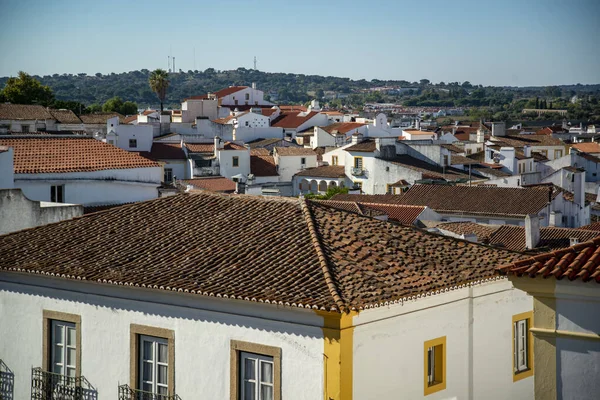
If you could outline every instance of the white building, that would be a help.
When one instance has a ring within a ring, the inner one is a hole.
[[[280,182],[291,182],[295,174],[300,171],[309,168],[313,168],[317,166],[317,154],[312,149],[295,147],[276,147],[273,151],[273,155],[280,179]]]
[[[350,187],[352,182],[346,177],[344,166],[321,166],[319,167],[305,169],[298,172],[294,175],[293,180],[294,196],[311,193],[316,194],[322,194],[326,193],[328,189]]]
[[[528,328],[514,334],[513,322],[532,310],[533,299],[493,274],[496,266],[520,260],[521,255],[431,234],[300,199],[273,199],[205,193],[171,196],[0,237],[0,329],[2,362],[13,374],[11,398],[20,399],[36,395],[51,371],[61,380],[51,388],[58,395],[74,390],[76,381],[90,398],[134,398],[140,389],[156,394],[176,394],[184,400],[202,396],[210,399],[251,397],[288,400],[393,398],[399,395],[411,399],[451,398],[524,399],[532,398],[534,365],[511,348],[514,340],[527,343]],[[69,258],[56,249],[69,249]]]
[[[159,130],[158,126],[146,124],[138,124],[134,125],[128,124],[120,124],[119,117],[112,117],[106,121],[106,132],[107,132],[105,140],[107,143],[128,151],[139,152],[150,152],[151,150],[154,136],[158,136]]]
[[[162,180],[163,172],[159,164],[135,153],[131,153],[89,137],[44,135],[39,136],[0,138],[0,146],[11,147],[14,152],[14,187],[22,189],[24,195],[31,200],[90,205],[119,204],[152,199],[158,196],[157,188]]]

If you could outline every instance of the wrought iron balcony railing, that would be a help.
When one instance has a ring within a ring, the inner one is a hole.
[[[171,395],[164,395],[150,392],[146,392],[141,390],[136,389],[132,389],[129,385],[120,385],[119,388],[119,400],[182,400],[177,394]]]
[[[0,360],[0,400],[13,400],[14,388],[14,374],[2,360]]]
[[[68,377],[63,375],[45,371],[41,368],[32,368],[31,395],[31,400],[97,400],[97,392],[95,388],[90,385],[86,378],[82,376],[78,377]]]

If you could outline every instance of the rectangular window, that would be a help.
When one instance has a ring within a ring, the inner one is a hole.
[[[304,165],[306,164],[306,158],[302,157],[304,158],[301,158],[301,164]]]
[[[107,142],[111,145],[114,145],[114,140],[110,140]]]
[[[358,169],[362,169],[363,167],[363,157],[354,157],[354,167]]]
[[[467,155],[471,155],[472,153],[472,149],[468,148],[470,149],[466,149],[466,153]]]
[[[76,327],[75,323],[53,320],[51,322],[51,372],[69,377],[76,377],[77,362],[76,351],[77,353]]]
[[[554,157],[555,159],[560,158],[562,157],[563,153],[563,151],[561,150],[555,150],[554,153]]]
[[[239,157],[235,156],[232,159],[232,166],[235,167],[239,167]]]
[[[161,395],[168,395],[168,343],[166,339],[162,338],[140,335],[139,362],[139,369],[140,373],[139,388],[146,392]]]
[[[63,203],[64,201],[64,185],[51,185],[51,192],[50,201],[53,202]]]
[[[247,102],[250,98],[250,97],[249,93],[246,93],[245,95],[245,99]]]
[[[22,125],[21,127],[21,131],[24,133],[29,133],[30,129],[28,125]]]
[[[389,184],[388,184],[386,188],[386,193],[389,194],[394,194],[394,187]]]
[[[338,165],[338,156],[332,156],[332,165]]]
[[[427,341],[424,344],[424,396],[446,389],[446,336]]]
[[[513,316],[512,320],[513,342],[513,382],[533,375],[532,340],[532,335],[530,331],[533,314],[532,312],[527,312]]]
[[[539,152],[546,157],[547,157],[548,153],[548,151],[546,150],[540,150]]]
[[[172,168],[165,168],[164,171],[164,182],[172,182],[173,178]]]
[[[174,395],[174,360],[175,354],[174,332],[167,329],[131,324],[130,329],[130,355],[131,353],[130,366],[131,375],[130,385],[132,388],[157,395]]]
[[[281,400],[281,349],[276,347],[237,341],[231,341],[230,373],[231,386],[230,398],[236,400],[241,399],[264,400]]]
[[[137,139],[129,139],[129,147],[132,148],[137,148]]]

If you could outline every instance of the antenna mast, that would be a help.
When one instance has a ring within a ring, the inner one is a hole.
[[[254,70],[257,70],[257,59],[255,55],[254,58]]]

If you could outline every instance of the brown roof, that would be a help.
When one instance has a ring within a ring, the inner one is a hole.
[[[494,137],[490,138],[490,140],[503,146],[516,147],[523,147],[524,145],[537,146],[565,146],[565,143],[558,139],[548,135],[542,135],[523,134],[519,135],[513,135],[498,137]]]
[[[250,169],[251,173],[258,177],[267,176],[278,176],[277,167],[273,156],[268,155],[268,150],[266,155],[251,155],[250,160]],[[255,149],[251,151],[260,150],[267,150],[265,149]]]
[[[434,135],[435,133],[436,132],[430,131],[425,131],[414,129],[404,129],[405,132],[407,132],[412,135]]]
[[[342,311],[367,308],[463,285],[493,279],[496,266],[516,262],[522,255],[427,233],[413,228],[395,225],[298,199],[268,198],[241,195],[233,196],[205,192],[182,194],[123,206],[73,219],[0,236],[0,270],[55,276],[59,279],[85,280],[93,283],[131,286],[300,307]],[[169,246],[157,246],[156,236],[168,240]],[[116,251],[106,252],[115,243],[120,243]]]
[[[460,222],[447,222],[436,225],[436,228],[441,229],[455,233],[461,235],[475,234],[478,241],[486,243],[492,233],[493,233],[501,226],[497,225],[492,225],[482,224],[466,221]]]
[[[321,177],[326,178],[341,178],[345,177],[345,167],[343,166],[331,165],[333,166],[323,166],[311,168],[307,168],[296,173],[296,176]]]
[[[154,142],[151,148],[151,152],[142,152],[141,154],[146,157],[150,158],[154,160],[183,160],[187,159],[185,152],[182,148],[180,143],[166,143]]]
[[[189,152],[196,153],[214,153],[214,143],[186,143],[185,145]]]
[[[404,225],[413,225],[417,221],[420,214],[427,208],[423,206],[418,206],[391,204],[382,204],[363,202],[342,201],[334,200],[321,200],[320,203],[339,209],[354,212],[365,215],[368,215],[363,210],[363,208],[367,208],[371,210],[379,211],[382,215],[388,215],[388,220],[397,222]],[[372,216],[371,212],[367,213]]]
[[[419,184],[411,187],[406,193],[399,195],[347,195],[341,194],[335,195],[332,199],[339,200],[392,204],[407,204],[428,206],[438,212],[446,214],[464,214],[499,215],[515,217],[523,217],[528,214],[536,214],[547,205],[549,198],[549,190],[552,190],[552,199],[560,193],[552,188],[519,188],[497,187],[433,185],[424,185]]]
[[[235,119],[239,117],[239,115],[235,116],[233,115],[229,115],[229,116],[221,118],[216,119],[212,121],[212,122],[223,125],[228,124],[234,120]]]
[[[281,111],[290,112],[294,112],[292,111],[299,112],[306,112],[307,110],[308,109],[304,106],[300,105],[278,105],[278,106]]]
[[[443,168],[413,157],[408,155],[399,155],[392,159],[386,160],[396,165],[422,173],[422,179],[442,179],[447,181],[451,181],[461,179],[468,179],[469,175],[468,171],[464,171],[450,167]],[[472,174],[472,178],[478,178],[478,176]]]
[[[307,156],[316,155],[316,154],[311,148],[297,147],[275,147],[274,151],[276,151],[279,156]]]
[[[130,124],[135,121],[137,121],[138,115],[131,115],[133,116],[128,116],[123,119],[123,123],[126,124]]]
[[[373,152],[377,150],[376,148],[376,144],[375,140],[371,139],[365,139],[360,142],[344,149],[349,152]]]
[[[478,164],[479,162],[468,157],[455,154],[452,154],[450,158],[451,165],[463,165]]]
[[[584,226],[583,225],[580,229],[586,230],[599,231],[600,231],[600,222],[595,222],[588,225]]]
[[[9,104],[0,103],[0,120],[47,120],[45,119],[51,120],[55,119],[46,108],[40,105],[31,105]]]
[[[465,151],[466,150],[462,148],[451,144],[441,144],[440,146],[448,150],[453,153],[464,153]]]
[[[540,240],[535,247],[538,248],[561,249],[569,247],[571,238],[577,238],[580,242],[584,242],[600,236],[600,232],[580,229],[552,227],[542,227],[540,230]],[[525,251],[526,247],[525,228],[520,226],[503,225],[488,238],[488,244],[496,246],[501,246],[510,250],[519,251]]]
[[[600,153],[600,146],[598,143],[594,142],[590,142],[586,143],[576,143],[571,146],[581,152],[590,153]]]
[[[366,125],[366,124],[362,123],[352,122],[343,122],[339,123],[336,123],[320,128],[331,134],[345,134]]]
[[[158,167],[159,164],[136,153],[129,152],[102,142],[93,138],[80,136],[66,137],[39,136],[26,138],[0,138],[0,145],[14,147],[14,172],[18,174],[83,172],[113,169],[122,169],[152,167]]]
[[[288,112],[282,113],[276,118],[272,121],[271,126],[274,127],[288,128],[292,129],[297,128],[312,118],[319,113],[315,111],[312,111],[305,114],[306,115],[300,115],[303,113],[295,112]]]
[[[82,122],[80,118],[71,110],[66,110],[62,109],[58,110],[52,109],[48,109],[49,113],[55,118],[58,123],[67,124],[81,124]]]
[[[250,147],[252,149],[264,147],[279,143],[283,141],[283,139],[279,138],[272,138],[270,139],[259,139],[248,142],[247,143]]]
[[[219,90],[214,93],[215,94],[217,98],[222,98],[239,91],[248,88],[248,86],[232,86],[227,88]]]
[[[233,193],[236,189],[236,184],[231,180],[227,178],[220,176],[214,177],[208,177],[183,180],[181,181],[185,184],[190,185],[197,189],[202,190],[206,190],[214,192]]]
[[[596,238],[587,242],[581,243],[571,247],[535,256],[527,259],[514,262],[498,268],[498,273],[505,275],[512,275],[518,277],[526,277],[535,278],[540,276],[544,278],[554,278],[558,280],[566,278],[570,281],[577,280],[600,283],[600,238]]]
[[[104,113],[84,114],[80,116],[81,121],[86,124],[106,124],[107,120],[116,116],[119,117],[120,123],[124,123],[124,116],[118,113],[112,112],[114,113]]]

